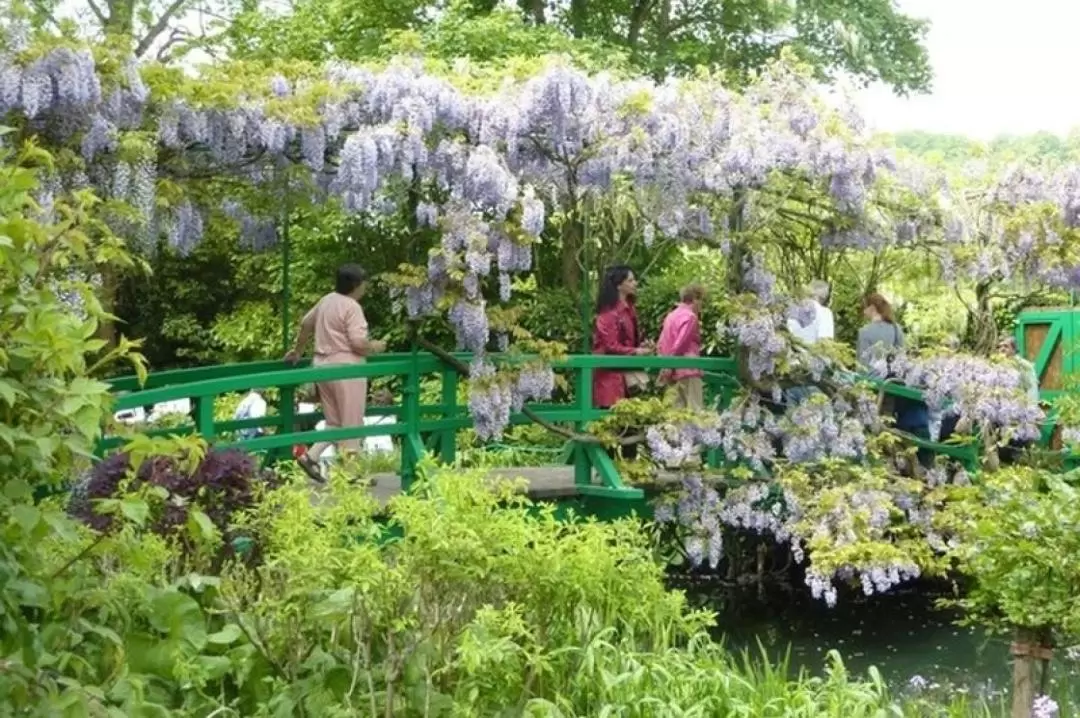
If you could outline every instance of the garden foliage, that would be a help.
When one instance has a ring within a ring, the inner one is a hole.
[[[396,497],[387,508],[388,523],[376,521],[377,502],[338,476],[320,502],[301,481],[250,496],[251,464],[238,453],[209,453],[195,440],[137,438],[121,456],[94,468],[93,511],[110,514],[106,531],[69,518],[55,497],[34,502],[35,490],[59,485],[87,468],[90,449],[109,410],[106,385],[90,377],[113,360],[139,361],[126,342],[108,352],[94,334],[101,312],[88,285],[69,276],[70,269],[126,260],[121,246],[75,207],[58,207],[59,223],[43,224],[30,198],[36,175],[5,153],[0,191],[0,241],[5,245],[0,312],[5,367],[0,518],[0,715],[69,716],[624,715],[937,715],[946,707],[893,701],[876,674],[868,684],[852,681],[835,658],[826,679],[795,678],[737,663],[702,634],[712,617],[689,610],[683,595],[665,589],[650,539],[633,520],[606,524],[558,520],[552,509],[531,505],[506,485],[492,489],[474,475],[434,471],[413,495]],[[251,538],[259,548],[248,560],[221,560],[222,536],[232,530]],[[186,499],[186,521],[169,519],[176,499]],[[83,314],[71,312],[67,290],[83,297]],[[48,157],[29,148],[18,160],[45,163]],[[225,492],[228,505],[214,501],[215,488]]]

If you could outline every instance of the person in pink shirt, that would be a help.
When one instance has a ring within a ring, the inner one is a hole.
[[[699,357],[701,352],[700,313],[706,294],[704,288],[698,284],[691,284],[681,291],[679,304],[665,317],[659,339],[658,354],[662,356]],[[700,410],[704,409],[703,372],[698,369],[665,369],[660,373],[659,380],[662,385],[673,384],[675,388],[675,403],[678,408]]]
[[[334,291],[325,295],[302,319],[294,346],[284,359],[291,364],[297,361],[310,341],[314,339],[313,366],[364,363],[368,355],[385,352],[386,342],[369,339],[367,322],[360,302],[367,285],[367,274],[359,265],[347,264],[338,269]],[[367,400],[367,380],[362,378],[317,383],[319,402],[328,428],[363,426]],[[318,442],[296,459],[311,479],[324,481],[318,466],[318,459],[331,444],[327,442]],[[342,454],[355,453],[360,449],[360,438],[337,441],[337,446]]]

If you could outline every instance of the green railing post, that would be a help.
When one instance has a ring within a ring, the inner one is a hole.
[[[279,390],[278,412],[279,412],[281,427],[281,433],[286,434],[294,433],[295,429],[296,401],[295,403],[296,390],[296,386],[282,386]]]
[[[457,398],[459,383],[458,372],[452,367],[443,365],[442,370],[442,388],[441,405],[443,410],[442,418],[451,419],[457,416]],[[456,454],[456,430],[450,429],[441,432],[438,445],[440,462],[449,465],[454,462]]]
[[[575,397],[578,420],[575,424],[576,431],[584,433],[587,422],[587,413],[592,407],[592,377],[593,369],[589,367],[584,367],[576,370],[575,383]],[[592,473],[593,466],[590,455],[584,446],[578,444],[572,453],[574,469],[575,483],[578,487],[592,485]]]
[[[401,486],[403,492],[407,492],[416,478],[416,469],[425,452],[420,431],[421,426],[420,407],[421,377],[419,365],[419,346],[414,338],[411,343],[411,360],[403,391],[403,413],[402,417],[405,428],[401,450]]]
[[[192,411],[196,431],[205,441],[210,442],[215,438],[214,411],[214,396],[201,396],[192,399]]]

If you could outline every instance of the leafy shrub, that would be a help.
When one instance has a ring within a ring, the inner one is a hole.
[[[1080,493],[1071,483],[1080,482],[1080,470],[1060,475],[1024,467],[1012,467],[982,478],[979,492],[951,510],[964,538],[953,552],[963,571],[974,579],[974,584],[967,596],[958,602],[967,612],[969,621],[1002,631],[1021,628],[1036,632],[1046,630],[1055,633],[1057,645],[1073,645],[1080,640],[1080,604],[1074,599],[1080,578]]]
[[[166,536],[188,525],[190,508],[196,506],[204,512],[223,535],[227,533],[231,520],[238,512],[251,509],[255,503],[254,485],[260,481],[271,481],[272,475],[268,473],[260,474],[256,461],[251,455],[236,449],[222,450],[211,449],[193,470],[188,470],[180,460],[170,456],[155,456],[144,459],[133,473],[131,457],[126,453],[117,453],[100,462],[74,487],[69,510],[71,514],[96,530],[107,531],[114,529],[117,523],[116,516],[95,511],[95,504],[101,500],[118,498],[142,485],[156,486],[165,490],[167,494],[151,524],[152,530]]]
[[[341,477],[332,478],[329,501],[316,505],[300,482],[273,490],[244,523],[261,538],[266,553],[260,565],[232,566],[213,581],[213,590],[181,593],[154,587],[140,610],[139,626],[123,636],[133,673],[124,679],[164,688],[186,678],[185,690],[156,690],[145,698],[162,715],[295,715],[299,716],[692,715],[813,716],[941,715],[940,706],[904,704],[892,698],[877,673],[868,681],[853,680],[833,654],[825,678],[791,677],[787,670],[732,656],[703,632],[712,616],[688,611],[683,594],[666,590],[648,538],[635,520],[606,523],[556,520],[553,509],[525,501],[503,483],[490,492],[476,474],[439,470],[413,495],[396,497],[389,503],[390,527],[374,522],[377,503],[367,494],[350,489]],[[979,715],[965,706],[952,706],[950,715]]]
[[[38,188],[38,171],[47,172],[53,159],[29,144],[15,152],[3,139],[0,143],[0,351],[0,602],[0,714],[35,716],[80,715],[99,714],[100,702],[80,681],[94,682],[97,669],[110,670],[92,646],[110,631],[90,612],[80,611],[100,582],[71,580],[74,558],[88,554],[93,545],[62,512],[48,503],[36,504],[33,496],[63,484],[82,467],[91,452],[110,401],[108,386],[95,378],[119,361],[131,361],[140,374],[146,371],[131,342],[121,339],[112,349],[94,335],[105,313],[83,273],[132,264],[121,243],[92,217],[96,200],[90,192],[54,199],[56,222],[44,217],[31,196]]]

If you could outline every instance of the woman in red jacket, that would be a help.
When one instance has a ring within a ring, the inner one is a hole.
[[[592,341],[593,354],[636,356],[650,354],[653,350],[648,346],[643,346],[640,336],[636,312],[633,305],[637,287],[636,279],[631,269],[621,265],[607,268],[598,296]],[[628,394],[624,370],[596,370],[593,374],[593,405],[597,408],[609,408]]]
[[[607,268],[598,296],[592,341],[592,350],[594,354],[638,356],[652,353],[652,348],[641,341],[636,312],[633,305],[637,287],[636,279],[630,267],[620,265]],[[628,395],[625,370],[594,370],[593,375],[593,407],[598,408],[609,408]],[[637,454],[637,445],[630,445],[623,448],[623,457],[633,460]]]

